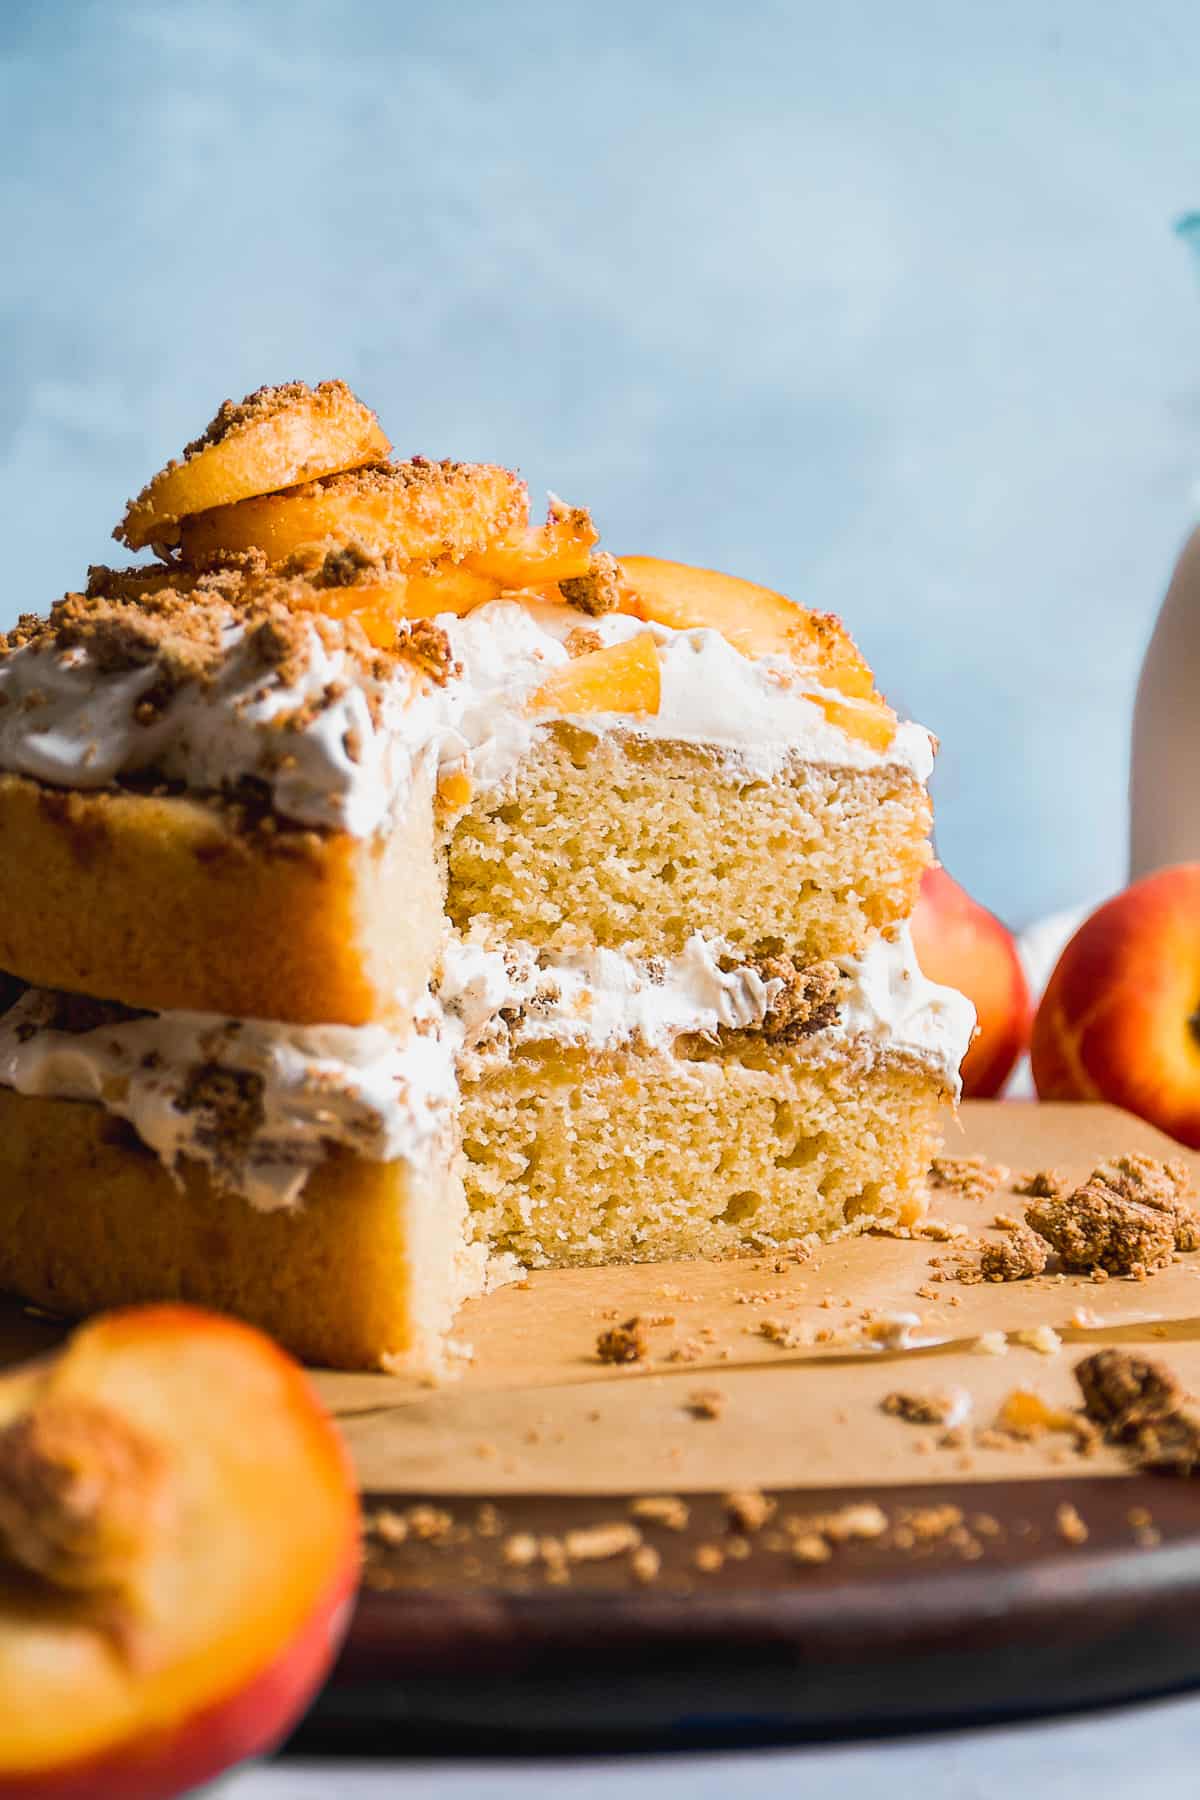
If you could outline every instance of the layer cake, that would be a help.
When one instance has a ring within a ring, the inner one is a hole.
[[[517,478],[478,464],[389,463],[378,424],[340,384],[289,384],[224,408],[204,435],[139,496],[119,530],[133,546],[156,545],[161,563],[91,574],[87,588],[10,632],[0,663],[0,999],[0,1283],[32,1302],[69,1313],[140,1298],[182,1296],[239,1311],[309,1358],[348,1367],[436,1362],[461,1299],[517,1267],[747,1253],[914,1219],[973,1019],[964,999],[922,977],[905,928],[929,854],[929,733],[895,719],[841,625],[749,583],[647,558],[605,556],[586,512],[553,502],[546,526],[533,528]]]

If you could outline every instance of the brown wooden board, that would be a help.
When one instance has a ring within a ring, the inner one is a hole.
[[[654,1588],[637,1588],[624,1564],[574,1567],[569,1587],[516,1577],[497,1556],[417,1545],[381,1559],[397,1585],[363,1589],[346,1653],[299,1741],[309,1750],[415,1752],[693,1745],[918,1729],[1059,1711],[1162,1693],[1200,1681],[1200,1496],[1192,1485],[1142,1476],[1120,1481],[1077,1479],[891,1490],[889,1505],[949,1505],[996,1520],[1001,1532],[976,1562],[945,1542],[914,1554],[866,1541],[848,1545],[823,1565],[799,1567],[762,1549],[700,1577],[693,1566],[696,1547],[728,1537],[721,1497],[695,1500],[688,1531],[647,1533],[663,1556]],[[505,1506],[507,1529],[558,1534],[596,1520],[593,1501],[536,1496]],[[1070,1548],[1057,1535],[1056,1512],[1067,1499],[1090,1528],[1086,1546]],[[781,1507],[840,1507],[861,1489],[780,1494]],[[1127,1515],[1139,1503],[1151,1511],[1161,1540],[1154,1549],[1137,1545]]]
[[[1101,1342],[1140,1346],[1200,1389],[1200,1256],[1146,1282],[1048,1279],[1000,1286],[925,1285],[931,1261],[963,1245],[871,1239],[819,1253],[812,1265],[777,1272],[770,1255],[737,1265],[544,1273],[466,1308],[459,1327],[477,1353],[457,1378],[435,1388],[381,1377],[322,1377],[368,1486],[368,1576],[342,1662],[301,1738],[305,1748],[456,1751],[725,1742],[905,1729],[1095,1705],[1164,1691],[1200,1680],[1200,1482],[1135,1472],[1117,1448],[1082,1460],[1064,1435],[982,1451],[972,1440],[1014,1386],[1075,1407],[1074,1362]],[[1101,1157],[1134,1149],[1174,1157],[1178,1147],[1111,1109],[973,1104],[953,1153],[1004,1161],[1016,1174],[1049,1165],[1081,1177]],[[648,1493],[678,1497],[688,1510],[684,1528],[635,1521],[661,1562],[653,1581],[639,1581],[629,1550],[591,1561],[513,1563],[512,1540],[568,1542],[568,1532],[630,1524],[634,1501]],[[852,1338],[861,1299],[921,1317],[916,1347],[880,1350],[860,1341],[778,1348],[757,1334],[763,1316],[832,1318]],[[964,1386],[975,1402],[964,1448],[882,1414],[879,1401],[888,1389]],[[887,1529],[834,1545],[826,1561],[795,1560],[793,1519],[865,1505],[881,1508]],[[596,1361],[595,1333],[613,1311],[675,1320],[652,1329],[649,1366],[615,1370]],[[985,1235],[995,1214],[1020,1204],[1004,1187],[984,1199],[936,1193],[934,1213]],[[739,1485],[766,1491],[774,1514],[759,1530],[738,1530],[725,1496]],[[1015,1334],[1049,1322],[1064,1340],[1058,1352],[1039,1355]],[[720,1417],[692,1416],[691,1395],[719,1390]],[[1006,1331],[1006,1355],[980,1354],[979,1334]],[[681,1342],[702,1352],[695,1362],[668,1360]]]

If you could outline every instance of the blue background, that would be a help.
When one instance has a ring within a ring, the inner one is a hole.
[[[342,374],[379,409],[399,451],[502,460],[594,509],[609,544],[729,568],[845,615],[896,701],[941,734],[938,848],[953,872],[1015,924],[1122,882],[1128,723],[1137,665],[1173,560],[1195,510],[1200,416],[1200,292],[1173,220],[1200,201],[1200,20],[1193,0],[1006,0],[1004,7],[887,0],[810,4],[450,4],[0,3],[0,516],[7,551],[0,622],[47,602],[105,556],[124,498],[206,421],[221,398],[270,380]]]

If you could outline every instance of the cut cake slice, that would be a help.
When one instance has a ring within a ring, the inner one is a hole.
[[[0,966],[15,980],[0,1026],[0,1282],[38,1304],[70,1312],[151,1297],[185,1296],[241,1312],[305,1356],[343,1366],[427,1366],[486,1267],[733,1254],[914,1219],[971,1024],[968,1003],[923,979],[904,930],[929,853],[931,738],[893,716],[841,624],[746,582],[651,559],[605,557],[586,513],[553,502],[547,527],[529,528],[521,486],[503,471],[413,462],[273,494],[245,436],[222,459],[198,454],[141,496],[138,532],[168,531],[185,556],[157,570],[94,571],[88,590],[10,633],[0,662]],[[294,459],[306,449],[286,417],[326,419],[312,466],[344,459],[352,432],[377,430],[341,393],[324,410],[296,383],[231,409],[240,433],[262,429]]]

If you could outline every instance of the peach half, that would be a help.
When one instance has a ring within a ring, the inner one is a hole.
[[[1032,1067],[1038,1094],[1044,1100],[1105,1101],[1131,1111],[1192,1148],[1200,1148],[1200,862],[1167,867],[1133,884],[1090,915],[1066,946],[1046,988],[1032,1028]]]
[[[78,1329],[57,1354],[0,1375],[0,1793],[28,1800],[166,1800],[275,1745],[302,1711],[327,1671],[347,1619],[359,1569],[359,1516],[354,1484],[340,1440],[302,1370],[266,1338],[245,1325],[183,1306],[165,1305],[110,1313]]]

